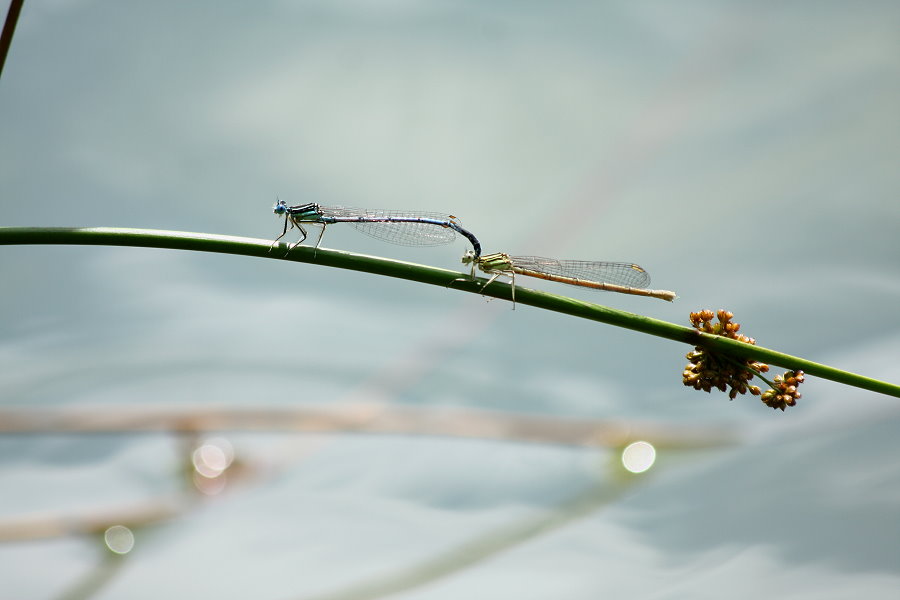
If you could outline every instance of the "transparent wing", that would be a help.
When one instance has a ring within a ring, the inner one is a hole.
[[[509,258],[515,267],[557,276],[637,288],[644,288],[650,285],[650,276],[641,266],[631,263],[573,260],[560,260],[531,256],[513,256]]]
[[[348,223],[364,234],[389,243],[407,246],[432,246],[448,244],[456,240],[456,232],[445,224],[455,219],[445,214],[438,213],[339,207],[321,208],[323,216]]]

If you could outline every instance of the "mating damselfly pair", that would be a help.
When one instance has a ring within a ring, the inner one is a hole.
[[[502,275],[512,280],[512,300],[515,301],[515,275],[523,275],[592,289],[659,298],[669,301],[676,299],[676,294],[666,290],[647,290],[650,280],[649,274],[641,267],[631,263],[573,260],[560,260],[529,256],[511,256],[502,252],[481,257],[481,246],[475,235],[463,228],[455,216],[438,213],[333,207],[326,207],[313,203],[291,206],[279,199],[274,206],[274,213],[285,218],[284,230],[273,242],[273,246],[291,229],[298,228],[302,235],[301,239],[288,247],[288,252],[307,239],[307,232],[303,225],[315,224],[321,227],[315,247],[320,245],[326,226],[337,223],[348,223],[367,235],[395,244],[413,246],[430,246],[447,244],[454,241],[457,233],[468,239],[474,249],[465,253],[461,262],[472,265],[471,277],[474,281],[476,267],[492,277],[482,286],[482,290]]]

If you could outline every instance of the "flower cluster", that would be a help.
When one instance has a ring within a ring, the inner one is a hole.
[[[773,387],[762,394],[761,399],[766,405],[774,409],[781,409],[783,412],[787,406],[794,406],[796,402],[801,396],[797,390],[797,386],[804,381],[804,373],[800,370],[795,371],[788,371],[783,375],[775,376]]]
[[[768,371],[768,365],[749,359],[735,359],[706,350],[698,346],[686,355],[689,362],[683,373],[683,384],[709,393],[714,387],[724,392],[730,387],[729,397],[733,399],[739,394],[744,394],[748,391],[753,395],[761,395],[759,387],[748,384],[756,374]],[[698,331],[730,338],[748,344],[755,345],[755,340],[739,333],[740,324],[732,321],[734,314],[723,309],[714,314],[710,309],[690,314],[691,323]],[[713,323],[713,317],[718,317],[718,323]]]
[[[709,393],[714,387],[724,392],[730,387],[729,396],[732,400],[739,394],[750,393],[761,397],[762,402],[774,409],[780,409],[784,411],[787,406],[794,406],[800,397],[797,388],[804,380],[803,371],[788,371],[774,378],[774,382],[769,382],[762,374],[769,370],[769,365],[749,359],[739,359],[696,346],[686,357],[690,361],[683,373],[683,384]],[[732,320],[734,315],[730,312],[723,310],[714,313],[708,309],[690,314],[690,320],[695,329],[704,333],[726,337],[755,346],[755,340],[739,333],[740,325]],[[759,387],[749,384],[756,375],[771,387],[762,393]]]

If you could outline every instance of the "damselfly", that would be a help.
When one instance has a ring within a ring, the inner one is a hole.
[[[438,213],[351,208],[343,207],[324,207],[314,203],[290,206],[283,200],[279,199],[274,206],[274,214],[285,217],[284,231],[273,241],[273,247],[290,229],[298,228],[302,235],[301,239],[289,247],[289,251],[307,239],[307,231],[302,224],[314,224],[322,227],[315,247],[319,247],[327,225],[338,223],[349,223],[361,232],[386,242],[402,245],[415,246],[433,246],[451,243],[458,233],[470,240],[474,250],[470,252],[476,260],[480,255],[481,249],[479,241],[472,233],[463,228],[455,216]]]
[[[650,275],[639,265],[628,263],[573,260],[560,260],[530,256],[513,256],[503,253],[495,253],[479,257],[469,250],[462,258],[463,264],[471,264],[473,279],[476,266],[491,277],[482,289],[502,275],[510,277],[512,281],[512,298],[515,302],[515,275],[522,275],[594,289],[628,294],[646,296],[672,301],[678,296],[672,291],[646,289],[650,282]]]

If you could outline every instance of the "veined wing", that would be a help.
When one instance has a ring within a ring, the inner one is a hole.
[[[576,260],[561,260],[531,256],[511,256],[511,262],[516,267],[556,276],[637,288],[646,288],[650,283],[650,276],[641,266],[632,263]]]
[[[394,244],[409,246],[432,246],[448,244],[456,240],[456,232],[446,224],[456,220],[446,214],[425,212],[353,208],[347,207],[323,207],[321,211],[325,217],[348,223],[364,234]]]

